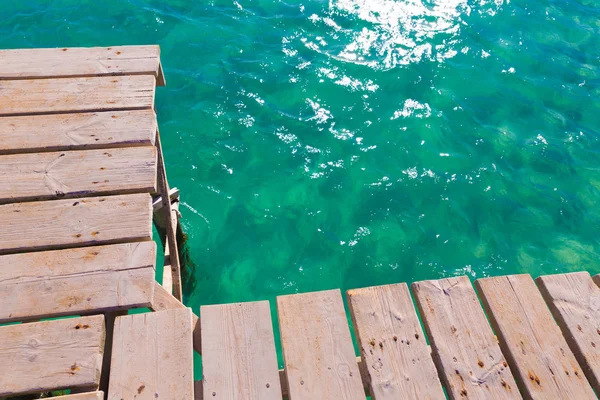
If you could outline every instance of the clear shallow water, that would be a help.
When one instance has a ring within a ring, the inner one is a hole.
[[[461,274],[477,277],[526,272],[535,275],[584,269],[600,273],[600,5],[598,0],[491,1],[437,0],[226,1],[194,2],[183,0],[76,2],[63,0],[0,2],[0,48],[79,46],[160,43],[168,86],[158,90],[157,106],[170,183],[183,191],[182,220],[196,267],[195,286],[185,297],[189,305],[268,299],[280,294],[421,280]]]

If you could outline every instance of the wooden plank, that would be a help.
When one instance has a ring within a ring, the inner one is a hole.
[[[371,395],[374,400],[391,399],[444,399],[444,393],[425,338],[423,333],[406,284],[390,285],[351,290],[347,292],[348,300],[359,345],[367,369]]]
[[[138,307],[147,307],[151,305],[154,291],[154,283],[156,248],[154,241],[141,242],[52,251],[4,255],[0,257],[0,323],[87,313],[93,311],[97,312],[120,310]]]
[[[417,282],[411,286],[432,347],[432,352],[441,377],[451,399],[517,399],[521,398],[514,379],[490,327],[469,279],[465,275],[446,279]]]
[[[78,247],[96,244],[105,244],[123,242],[143,241],[152,239],[152,219],[151,198],[149,194],[125,195],[39,202],[19,203],[0,205],[0,220],[2,224],[0,231],[0,254],[71,247]]]
[[[562,332],[570,348],[583,370],[588,380],[597,393],[600,393],[600,290],[593,281],[588,271],[571,273],[542,276],[535,280],[542,294]]]
[[[366,399],[359,372],[341,295],[339,290],[326,291],[283,296],[277,298],[278,313],[280,325],[280,333],[288,385],[288,392],[291,400],[306,399]]]
[[[156,136],[156,143],[158,151],[158,186],[163,204],[162,210],[166,228],[166,243],[168,243],[169,255],[169,265],[171,272],[172,293],[175,298],[182,302],[181,267],[179,256],[179,251],[176,236],[176,231],[177,225],[173,223],[173,213],[169,194],[169,190],[160,135],[157,129]]]
[[[172,294],[168,293],[162,286],[155,281],[154,284],[155,285],[153,302],[150,308],[154,311],[161,311],[175,309],[186,309],[186,306],[178,300],[174,298]],[[201,354],[201,324],[197,315],[192,312],[193,338],[193,346],[195,351]]]
[[[144,75],[137,76],[130,75],[126,76],[75,78],[0,81],[0,115],[39,114],[52,113],[113,110],[126,109],[152,109],[154,104],[155,80],[154,76]]]
[[[70,198],[97,195],[156,192],[157,156],[155,146],[141,147],[43,153],[21,154],[0,156],[0,204],[4,203],[37,200],[46,200],[58,198]]]
[[[475,282],[492,324],[499,337],[501,347],[514,373],[520,388],[526,397],[536,399],[596,399],[594,392],[583,374],[535,284],[529,274],[480,279]]]
[[[53,397],[52,396],[53,400],[103,400],[104,398],[104,392],[100,391],[95,391],[97,392],[91,392],[75,394],[62,396],[57,396]]]
[[[136,397],[144,399],[194,399],[192,343],[192,330],[191,309],[175,309],[165,311],[117,317],[115,323],[108,396],[108,400],[132,399]]]
[[[202,343],[203,386],[204,398],[214,398],[233,400],[253,399],[270,400],[282,399],[270,309],[268,301],[204,306],[200,308],[203,338]]]
[[[157,126],[154,110],[141,110],[63,114],[5,117],[0,118],[0,154],[31,153],[53,151],[142,146],[154,145],[155,135]]]
[[[146,46],[126,46],[82,48],[56,48],[34,49],[0,50],[0,79],[19,79],[93,76],[149,74],[155,76],[159,85],[164,85],[160,61],[160,47],[155,45]]]
[[[163,278],[162,285],[169,293],[173,293],[173,276],[179,274],[178,269],[171,264],[174,261],[178,261],[180,257],[172,257],[171,249],[169,245],[169,241],[168,238],[165,242],[164,251],[164,261]],[[179,221],[179,200],[171,205],[171,218],[170,222],[172,226],[171,227],[173,233],[177,232]],[[181,288],[181,285],[178,286]]]
[[[8,396],[17,394],[34,393],[65,388],[89,390],[96,390],[98,386],[104,346],[105,330],[103,316],[91,316],[72,319],[66,319],[5,326],[0,326],[0,376],[2,380],[0,387],[0,396]]]

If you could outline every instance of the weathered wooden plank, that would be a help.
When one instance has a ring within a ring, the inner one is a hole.
[[[157,129],[156,138],[156,143],[158,151],[158,185],[163,205],[162,209],[158,212],[162,212],[166,227],[166,243],[168,244],[169,256],[169,261],[168,266],[171,271],[171,280],[172,288],[171,292],[176,299],[182,302],[181,266],[179,258],[179,251],[176,238],[177,220],[177,214],[175,214],[175,223],[173,223],[173,213],[170,199],[169,190],[160,135]]]
[[[115,323],[108,396],[109,400],[131,399],[135,397],[145,399],[163,398],[168,399],[194,399],[192,344],[192,330],[191,309],[175,309],[171,310],[117,317]]]
[[[94,150],[23,154],[0,156],[0,204],[4,203],[37,200],[47,200],[57,198],[68,198],[112,194],[120,194],[156,191],[157,161],[157,152],[155,146]]]
[[[97,47],[89,48],[56,48],[32,49],[0,50],[0,80],[7,79],[20,79],[70,77],[99,76],[104,75],[125,75],[148,74],[155,76],[159,85],[164,85],[160,63],[160,47],[155,45],[141,46]]]
[[[348,300],[359,345],[368,373],[371,394],[374,400],[391,399],[444,399],[444,393],[440,382],[406,284],[402,284],[390,285],[351,290],[347,292]]]
[[[0,205],[0,220],[2,224],[0,231],[0,254],[71,247],[79,247],[88,245],[151,240],[152,236],[152,217],[151,198],[149,194],[125,195],[39,202],[17,203]]]
[[[66,319],[5,326],[0,327],[0,396],[39,392],[64,388],[96,390],[98,386],[104,346],[105,330],[103,316],[92,316],[73,319]]]
[[[49,151],[72,150],[81,150],[103,148],[145,146],[154,145],[157,126],[155,113],[152,109],[123,111],[41,115],[4,117],[0,118],[0,154],[31,153]]]
[[[466,276],[418,282],[412,284],[412,289],[431,344],[433,356],[451,399],[517,399],[521,398],[514,379],[509,369],[469,280]]]
[[[53,400],[103,400],[104,398],[104,392],[102,391],[97,391],[95,392],[91,392],[75,394],[70,395],[58,396],[52,397]]]
[[[478,279],[476,284],[491,322],[500,339],[500,344],[521,389],[525,396],[534,399],[595,399],[596,397],[546,305],[532,278],[527,274]]]
[[[154,282],[155,288],[153,302],[150,308],[154,311],[161,311],[180,308],[184,309],[188,308],[182,303],[173,297],[173,295],[167,292],[157,281]],[[201,324],[197,315],[192,312],[193,340],[193,346],[195,351],[201,354]]]
[[[202,344],[203,386],[204,398],[215,397],[221,399],[235,400],[254,399],[269,400],[282,399],[278,368],[270,310],[268,301],[205,306],[200,307],[203,339]]]
[[[153,241],[141,242],[52,251],[14,254],[0,256],[0,323],[52,317],[64,315],[84,314],[93,311],[110,311],[150,306],[153,300],[156,248]]]
[[[288,385],[288,392],[291,400],[306,399],[365,399],[365,394],[361,380],[351,339],[340,290],[325,291],[283,296],[277,298],[280,333]]]
[[[600,394],[600,289],[593,281],[588,271],[571,273],[542,276],[535,280],[543,297],[548,305],[566,340],[589,381],[596,392]]]
[[[130,76],[46,79],[0,81],[0,115],[42,114],[47,113],[116,110],[123,109],[152,109],[154,104],[155,82],[154,76],[146,75],[135,76]]]

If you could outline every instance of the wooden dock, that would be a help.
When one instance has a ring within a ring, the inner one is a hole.
[[[279,296],[274,316],[268,301],[204,306],[194,311],[181,304],[181,289],[174,231],[177,220],[172,209],[154,110],[155,85],[164,83],[157,46],[86,49],[0,50],[0,273],[0,398],[70,388],[71,394],[57,398],[68,400],[194,399],[261,400],[365,399],[367,394],[376,400],[421,399],[486,399],[596,399],[600,385],[600,277],[583,272],[542,276],[534,280],[527,274],[478,279],[473,284],[466,276],[348,290],[345,304],[340,290]],[[159,195],[166,223],[172,273],[164,287],[155,282],[156,247],[152,239],[152,197]],[[278,369],[273,319],[277,317],[285,367]],[[202,354],[203,380],[193,382],[193,351]],[[147,307],[153,312],[128,314],[129,309]],[[353,331],[358,343],[358,358],[352,340]]]

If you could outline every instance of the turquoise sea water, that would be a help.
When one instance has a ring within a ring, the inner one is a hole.
[[[600,2],[596,0],[477,0],[190,1],[186,0],[24,1],[0,2],[0,48],[81,46],[160,43],[168,87],[158,89],[157,108],[170,184],[182,189],[182,221],[196,270],[193,288],[189,286],[184,300],[196,309],[201,304],[267,299],[273,301],[276,295],[334,288],[341,289],[466,274],[472,277],[529,272],[534,275],[585,269],[600,273]]]

